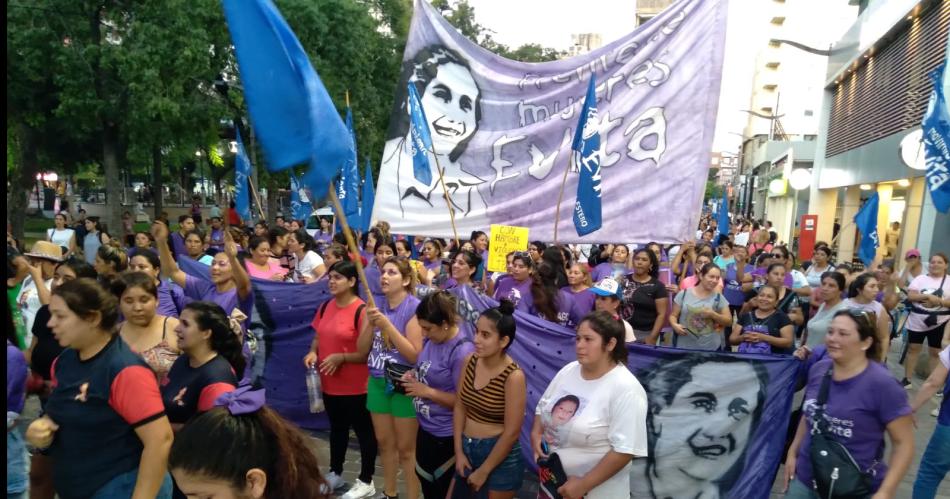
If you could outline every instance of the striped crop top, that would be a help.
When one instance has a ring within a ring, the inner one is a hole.
[[[504,424],[506,398],[505,393],[505,384],[510,374],[520,368],[516,362],[512,362],[500,373],[491,379],[487,385],[480,389],[474,388],[477,357],[473,354],[466,366],[461,389],[458,395],[465,407],[468,415],[475,421],[481,423],[499,425]]]

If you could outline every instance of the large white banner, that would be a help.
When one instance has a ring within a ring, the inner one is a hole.
[[[590,53],[565,60],[536,64],[511,61],[488,52],[462,36],[424,0],[417,0],[380,171],[373,219],[389,221],[395,233],[447,237],[453,236],[449,216],[437,170],[428,186],[414,179],[406,102],[408,81],[415,85],[429,121],[434,147],[429,164],[441,166],[461,239],[474,230],[486,230],[492,223],[530,227],[532,239],[553,240],[556,203],[566,168],[571,168],[571,144],[590,77],[596,76],[599,119],[603,228],[579,238],[571,222],[579,176],[575,170],[568,173],[558,229],[559,242],[676,242],[694,237],[707,177],[721,77],[727,0],[681,0],[629,35]],[[603,17],[630,13],[600,12]]]

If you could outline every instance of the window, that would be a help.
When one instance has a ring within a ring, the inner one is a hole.
[[[776,90],[777,89],[777,85],[775,84],[767,84],[763,86],[763,88],[764,90],[769,91],[771,92]]]
[[[784,24],[785,18],[784,16],[776,16],[771,19],[770,23],[777,26],[781,26]]]
[[[765,64],[766,68],[771,69],[776,69],[780,66],[780,62],[776,61],[772,61],[774,62],[769,62]]]

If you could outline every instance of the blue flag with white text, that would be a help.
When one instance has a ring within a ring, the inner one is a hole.
[[[408,86],[408,103],[410,118],[410,131],[411,139],[410,144],[412,153],[413,169],[413,174],[416,180],[426,185],[431,185],[432,175],[427,152],[433,149],[428,120],[427,119],[414,83],[410,82]]]
[[[718,211],[718,218],[717,222],[719,235],[728,235],[729,231],[729,224],[730,222],[728,208],[728,202],[725,189],[724,188]]]
[[[251,172],[251,165],[239,131],[235,124],[237,151],[235,167],[235,208],[241,219],[246,221],[251,219],[249,184],[248,180]]]
[[[357,162],[356,140],[351,109],[347,107],[345,123],[352,141],[349,155],[340,174],[339,180],[337,184],[337,194],[346,218],[351,227],[356,228],[359,224],[360,213],[359,208],[360,178]],[[342,217],[336,217],[337,228],[341,229]]]
[[[359,229],[362,233],[369,230],[372,218],[372,214],[375,201],[375,191],[374,182],[372,174],[372,169],[368,158],[367,157],[365,168],[365,176],[362,187],[361,219]]]
[[[305,190],[298,180],[293,171],[290,172],[291,204],[291,213],[294,220],[302,221],[306,222],[312,212],[312,207],[307,194]]]
[[[879,197],[878,193],[874,193],[854,217],[855,224],[861,234],[861,240],[859,246],[858,255],[866,267],[870,266],[875,258],[877,249],[879,246],[878,227],[878,215]]]
[[[602,191],[601,176],[600,135],[598,128],[597,105],[595,89],[595,79],[592,75],[590,80],[584,105],[580,115],[572,147],[572,157],[573,169],[577,170],[580,175],[578,183],[576,200],[573,219],[578,236],[583,236],[591,233],[601,228],[602,223],[601,214],[601,197]]]
[[[950,208],[950,111],[948,107],[947,95],[949,82],[946,73],[946,62],[933,71],[929,75],[933,83],[933,89],[926,114],[923,119],[922,126],[927,170],[926,175],[927,184],[934,204],[938,211],[946,214]]]
[[[223,6],[236,55],[247,106],[270,170],[279,171],[304,163],[310,165],[303,178],[314,197],[322,197],[348,157],[351,140],[340,116],[302,46],[271,0],[223,0]]]

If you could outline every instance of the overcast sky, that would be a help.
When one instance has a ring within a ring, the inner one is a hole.
[[[514,48],[527,43],[535,43],[563,50],[571,45],[571,33],[600,33],[606,44],[632,31],[635,14],[635,0],[496,0],[468,0],[475,9],[476,22],[495,32],[493,37],[499,42]],[[737,110],[748,108],[754,68],[754,55],[764,42],[765,12],[756,5],[762,5],[762,0],[730,0],[725,60],[717,126],[713,150],[738,152],[740,138],[728,132],[741,133],[746,121],[746,115]]]

